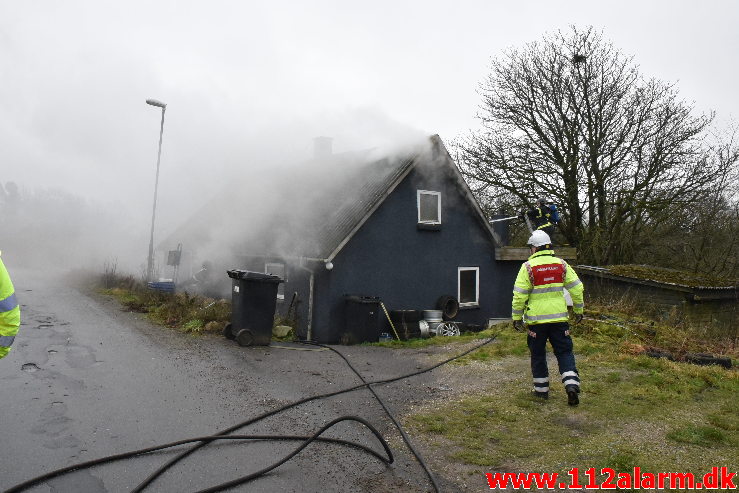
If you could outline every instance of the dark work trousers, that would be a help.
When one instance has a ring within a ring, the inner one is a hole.
[[[549,391],[549,376],[546,355],[546,342],[550,341],[555,355],[557,359],[562,381],[565,386],[574,385],[579,389],[580,381],[574,358],[572,338],[564,333],[569,330],[569,324],[565,322],[556,322],[554,323],[534,324],[528,326],[528,330],[536,333],[536,338],[528,334],[527,341],[531,356],[531,367],[535,391],[543,393]]]
[[[541,228],[536,228],[539,229],[540,229],[549,235],[551,240],[553,238],[555,231],[555,227],[552,223],[552,225]]]

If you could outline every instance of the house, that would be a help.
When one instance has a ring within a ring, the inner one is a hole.
[[[496,260],[496,248],[502,245],[439,137],[432,136],[418,148],[378,159],[371,151],[330,155],[323,140],[324,155],[296,169],[253,176],[203,208],[199,214],[171,236],[163,246],[173,249],[179,242],[196,257],[216,261],[220,265],[224,290],[231,287],[224,270],[234,268],[273,273],[285,279],[278,291],[277,314],[297,313],[299,336],[325,343],[338,343],[345,324],[345,294],[379,297],[389,310],[436,308],[437,300],[446,295],[454,296],[461,306],[456,321],[484,326],[490,318],[510,318],[512,287],[520,262]]]

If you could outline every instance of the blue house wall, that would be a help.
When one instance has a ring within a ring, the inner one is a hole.
[[[421,163],[417,165],[368,219],[333,260],[334,268],[330,272],[321,266],[315,269],[315,294],[312,331],[314,340],[337,343],[344,328],[344,294],[380,297],[389,310],[404,309],[435,309],[437,300],[444,295],[458,296],[458,267],[479,267],[479,307],[461,307],[457,320],[467,323],[484,324],[488,318],[509,318],[513,283],[520,264],[495,261],[493,240],[480,223],[479,216],[464,196],[448,166]],[[436,230],[420,229],[418,223],[417,190],[441,191],[441,226]]]

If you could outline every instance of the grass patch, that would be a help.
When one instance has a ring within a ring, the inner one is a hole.
[[[739,441],[739,411],[735,403],[739,388],[739,372],[715,366],[698,366],[684,362],[648,357],[645,353],[650,346],[667,349],[678,355],[685,351],[710,352],[737,357],[736,343],[714,339],[699,331],[692,332],[686,327],[668,327],[640,318],[637,313],[589,310],[583,323],[572,328],[576,357],[583,384],[580,407],[568,407],[564,393],[559,384],[556,363],[550,358],[551,397],[547,402],[532,397],[526,336],[504,325],[495,342],[463,358],[460,362],[495,360],[495,371],[491,366],[489,390],[485,395],[466,395],[457,400],[432,403],[407,418],[408,426],[432,440],[448,444],[440,449],[445,461],[489,470],[555,472],[564,474],[572,468],[609,467],[619,472],[630,472],[635,465],[647,472],[681,471],[705,474],[707,465],[736,466],[736,452]],[[481,333],[478,337],[487,337],[495,330]],[[508,376],[495,378],[495,373]]]
[[[653,266],[628,264],[630,265],[614,265],[606,267],[611,273],[620,276],[665,283],[693,287],[732,287],[736,285],[738,280],[733,278],[729,278],[697,272],[692,272]]]
[[[711,426],[698,426],[691,425],[681,427],[672,431],[667,434],[667,438],[677,442],[691,444],[706,447],[712,447],[719,446],[726,443],[728,439],[726,432]]]
[[[149,289],[131,276],[119,276],[107,269],[101,280],[101,292],[115,298],[122,304],[132,311],[146,314],[149,319],[158,324],[178,329],[188,333],[220,332],[231,317],[231,307],[229,302],[222,300],[217,300],[186,293],[168,293]]]
[[[213,332],[219,332],[230,319],[231,313],[230,303],[222,300],[216,300],[186,293],[166,293],[150,290],[142,287],[126,288],[103,289],[102,293],[115,297],[119,302],[133,311],[147,314],[148,318],[157,324],[179,329],[184,332],[192,333]]]
[[[583,384],[580,407],[568,407],[564,393],[557,385],[556,368],[552,371],[553,382],[550,399],[543,401],[530,396],[530,378],[527,358],[504,358],[498,371],[517,375],[513,381],[499,381],[492,385],[486,395],[467,396],[455,402],[439,402],[409,417],[407,421],[411,428],[426,435],[442,437],[452,445],[445,452],[447,460],[498,470],[515,471],[554,471],[564,474],[573,467],[611,467],[617,471],[628,472],[636,465],[649,472],[681,470],[703,475],[707,463],[734,466],[739,435],[735,400],[739,387],[738,372],[653,359],[658,366],[628,365],[629,360],[647,358],[614,354],[610,356],[583,356],[578,362]]]
[[[174,293],[168,293],[149,289],[132,277],[116,277],[107,271],[102,280],[100,291],[105,294],[115,297],[118,301],[132,311],[146,314],[151,321],[157,324],[177,329],[183,332],[192,334],[211,333],[220,334],[226,324],[231,321],[231,305],[229,301],[213,299],[184,292]],[[294,320],[283,317],[275,316],[275,325],[291,326],[292,330],[283,337],[273,337],[278,341],[291,341],[295,339]]]
[[[712,425],[727,431],[735,432],[739,431],[739,411],[734,404],[727,403],[715,413],[709,414],[707,417],[707,421]]]

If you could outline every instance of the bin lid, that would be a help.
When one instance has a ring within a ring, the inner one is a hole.
[[[252,271],[235,269],[233,270],[228,270],[227,273],[230,278],[235,279],[252,281],[263,282],[268,282],[279,283],[284,281],[278,276]]]

